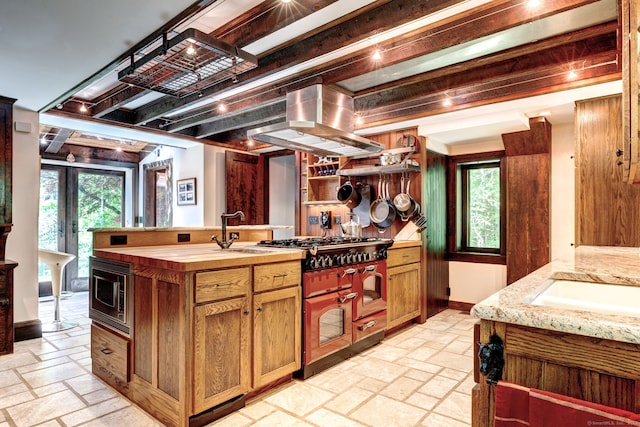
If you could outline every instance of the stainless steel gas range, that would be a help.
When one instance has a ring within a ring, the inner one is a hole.
[[[307,250],[303,264],[302,294],[303,298],[303,367],[300,372],[300,376],[307,378],[383,340],[386,323],[386,268],[387,248],[393,244],[393,240],[376,238],[355,238],[327,237],[261,241],[258,245],[285,248],[299,248]]]

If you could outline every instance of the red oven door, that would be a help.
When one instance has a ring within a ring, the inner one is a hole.
[[[360,319],[386,309],[386,301],[387,297],[386,288],[386,261],[382,260],[376,262],[358,265],[358,273],[354,281],[353,291],[358,293],[357,297],[353,302],[354,319]]]
[[[354,343],[372,334],[385,329],[387,324],[387,313],[386,310],[358,320],[353,321],[353,339]]]
[[[304,300],[304,347],[303,356],[304,364],[308,364],[349,346],[352,344],[352,300],[356,296],[350,289],[318,296]]]

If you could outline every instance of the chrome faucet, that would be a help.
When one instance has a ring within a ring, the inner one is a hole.
[[[221,217],[222,221],[222,239],[220,242],[216,234],[211,237],[211,241],[215,241],[222,249],[226,249],[230,247],[233,242],[237,237],[234,236],[227,240],[227,235],[226,230],[228,218],[233,218],[239,216],[241,221],[245,221],[245,214],[241,211],[237,211],[234,213],[222,213]]]

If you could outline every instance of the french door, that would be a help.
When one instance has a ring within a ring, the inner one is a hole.
[[[74,292],[88,289],[89,257],[92,252],[92,233],[86,230],[91,228],[110,227],[124,227],[125,185],[125,172],[115,171],[42,164],[40,178],[39,237],[39,248],[54,250],[76,255],[76,259],[66,266],[61,290]],[[40,296],[49,295],[51,275],[47,266],[40,262],[38,271],[39,275]]]

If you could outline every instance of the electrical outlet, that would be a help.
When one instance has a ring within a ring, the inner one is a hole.
[[[238,232],[230,232],[230,236],[229,234],[230,239],[239,239],[240,237],[240,233]]]
[[[317,225],[319,222],[319,217],[317,216],[309,216],[309,224],[313,225]]]

